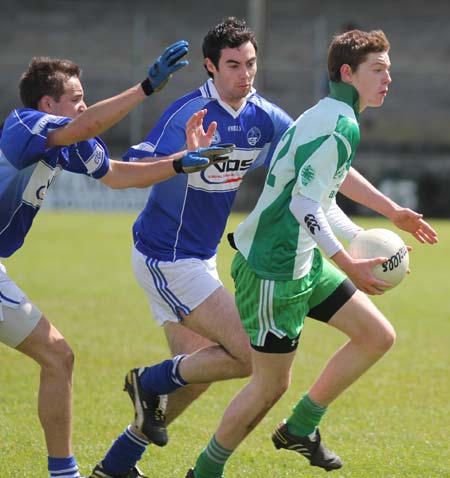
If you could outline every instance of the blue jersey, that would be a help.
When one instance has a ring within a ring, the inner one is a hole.
[[[177,176],[153,186],[146,205],[133,226],[133,235],[136,248],[144,254],[160,260],[171,261],[186,258],[208,259],[215,254],[226,225],[235,196],[245,174],[258,166],[269,164],[278,141],[292,122],[290,116],[280,108],[263,98],[253,90],[239,110],[235,110],[221,100],[211,78],[199,89],[177,100],[167,109],[143,143],[130,148],[124,156],[124,160],[132,160],[147,156],[169,155],[186,147],[185,124],[193,113],[206,108],[207,113],[203,121],[205,130],[213,120],[218,124],[212,144],[231,143],[236,145],[230,161],[214,165],[201,172]]]
[[[21,247],[34,219],[42,204],[47,190],[55,176],[62,170],[66,170],[99,178],[105,175],[109,169],[109,157],[105,146],[99,138],[79,142],[69,146],[47,148],[46,144],[48,132],[67,124],[72,118],[54,116],[32,109],[14,109],[5,121],[3,129],[0,133],[0,257],[7,258]]]

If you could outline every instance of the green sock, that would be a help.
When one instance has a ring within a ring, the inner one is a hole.
[[[327,407],[323,407],[313,401],[307,393],[306,393],[293,409],[293,413],[287,420],[288,431],[294,435],[301,436],[305,436],[309,435],[315,431],[327,409]]]
[[[217,443],[214,435],[207,446],[202,452],[198,458],[194,470],[195,478],[221,478],[223,473],[226,462],[233,452],[233,450],[227,450]]]

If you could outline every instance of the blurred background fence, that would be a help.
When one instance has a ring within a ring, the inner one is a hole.
[[[258,73],[255,85],[262,95],[278,104],[295,118],[326,93],[326,49],[332,36],[350,22],[363,30],[382,28],[390,39],[393,83],[383,108],[364,111],[361,120],[361,145],[353,165],[373,182],[403,205],[417,208],[429,216],[450,217],[450,3],[446,0],[430,0],[426,3],[415,0],[381,0],[374,2],[322,0],[209,0],[138,0],[132,1],[103,0],[1,0],[0,33],[1,46],[0,55],[0,117],[4,118],[12,108],[20,105],[16,87],[20,76],[32,56],[64,57],[79,63],[83,69],[83,82],[88,104],[113,95],[144,78],[148,65],[172,42],[186,38],[190,43],[189,66],[176,76],[162,92],[152,97],[103,136],[116,159],[131,145],[144,137],[168,104],[177,97],[198,87],[206,78],[201,53],[201,41],[208,28],[230,14],[244,18],[257,33],[259,42]],[[94,181],[64,173],[55,182],[48,195],[45,206],[84,209],[139,209],[145,202],[147,191],[110,191]],[[257,199],[264,171],[255,171],[243,184],[234,207],[239,210],[250,208]],[[342,201],[348,212],[355,214],[368,214],[364,208]]]

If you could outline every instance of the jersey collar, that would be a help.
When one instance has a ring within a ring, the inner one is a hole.
[[[330,97],[339,101],[344,102],[350,106],[354,111],[357,121],[359,121],[359,94],[355,87],[348,83],[340,81],[341,82],[330,82]]]
[[[252,87],[241,107],[237,110],[234,109],[222,100],[213,82],[212,78],[209,78],[204,85],[204,90],[207,96],[216,100],[224,110],[228,112],[233,118],[237,118],[241,113],[245,107],[248,99],[251,96],[256,92],[256,89]]]

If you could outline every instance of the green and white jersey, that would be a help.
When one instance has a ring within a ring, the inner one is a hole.
[[[296,195],[302,195],[319,202],[323,209],[327,212],[349,170],[360,138],[358,125],[359,97],[355,88],[347,83],[331,83],[330,96],[319,101],[315,106],[303,113],[285,133],[277,146],[262,193],[255,208],[250,214],[238,227],[235,233],[235,241],[238,248],[256,274],[266,279],[277,280],[293,280],[305,276],[310,270],[316,243],[298,222],[290,210],[291,199]]]

